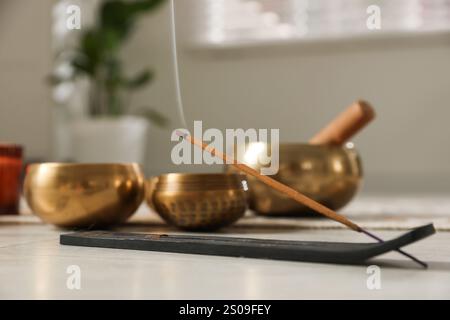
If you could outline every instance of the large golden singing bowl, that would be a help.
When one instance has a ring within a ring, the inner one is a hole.
[[[34,213],[44,221],[61,227],[98,228],[120,223],[126,220],[134,213],[141,203],[144,197],[144,177],[138,164],[83,164],[45,163],[31,165],[25,179],[24,191],[27,202]]]
[[[233,223],[243,216],[247,208],[247,200],[245,176],[240,174],[183,174],[173,173],[160,176],[157,180],[153,180],[154,186],[153,192],[148,195],[147,201],[166,222],[182,229],[196,231],[206,231],[215,230]]]
[[[356,151],[352,148],[333,146],[324,146],[305,144],[279,144],[279,172],[271,177],[278,181],[283,183],[334,210],[340,209],[348,203],[356,193],[362,180],[362,168],[360,159]],[[296,202],[290,198],[269,187],[253,177],[248,177],[250,202],[250,208],[263,215],[295,215],[300,216],[309,215],[312,211],[308,208]],[[238,160],[260,171],[261,167],[258,157],[262,154],[269,155],[266,144],[260,142],[250,144],[243,150],[237,153]],[[235,168],[229,167],[229,171],[234,172]]]

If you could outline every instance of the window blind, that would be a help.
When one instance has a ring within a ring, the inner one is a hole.
[[[194,12],[195,29],[194,36],[195,40],[203,43],[218,44],[230,44],[293,39],[344,37],[374,33],[400,33],[450,30],[450,0],[194,0],[195,5],[190,7]],[[373,11],[367,9],[371,6],[377,6],[380,10],[380,29],[375,30],[368,28],[367,21]]]

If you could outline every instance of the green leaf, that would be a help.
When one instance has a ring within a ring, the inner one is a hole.
[[[153,74],[154,73],[149,70],[144,70],[133,78],[127,81],[126,86],[130,89],[136,89],[142,87],[153,79]]]
[[[123,83],[122,74],[122,66],[120,61],[115,58],[111,57],[105,63],[104,68],[105,66],[106,76],[105,83],[107,87],[111,90],[115,90]]]
[[[103,51],[100,53],[104,53],[108,51],[113,51],[115,50],[121,45],[122,41],[120,33],[115,29],[113,28],[103,28],[98,31],[99,35],[98,37],[100,49]]]
[[[135,1],[128,4],[132,12],[137,13],[142,12],[149,11],[154,9],[165,1],[166,0],[146,0],[142,1]]]
[[[134,24],[137,15],[154,9],[165,1],[163,0],[136,0],[132,1],[114,0],[104,2],[100,10],[100,25],[103,27],[114,27],[119,31],[121,35],[125,37],[129,32]]]
[[[98,61],[101,55],[101,46],[99,38],[99,34],[97,30],[88,30],[83,34],[81,39],[79,51],[87,58],[93,62],[94,62]]]
[[[128,6],[128,4],[123,1],[105,1],[100,9],[100,29],[115,29],[118,35],[123,39],[127,36],[132,28],[134,21],[132,14]]]
[[[90,75],[88,76],[93,76],[95,72],[95,67],[91,60],[87,57],[81,54],[78,54],[72,59],[71,64],[74,68],[76,74],[84,73]]]

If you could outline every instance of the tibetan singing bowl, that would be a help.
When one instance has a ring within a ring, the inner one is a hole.
[[[45,163],[30,165],[24,184],[24,191],[27,202],[34,213],[44,221],[62,227],[75,227],[84,228],[103,227],[124,222],[134,213],[141,203],[144,197],[144,177],[138,164],[83,164]]]
[[[150,206],[167,222],[181,229],[197,231],[207,231],[214,230],[229,225],[233,223],[243,216],[247,208],[247,191],[245,176],[240,174],[183,174],[174,173],[165,175],[149,181],[147,185],[148,189],[147,200]]]
[[[348,203],[356,193],[362,180],[362,168],[360,159],[356,151],[352,148],[333,146],[302,144],[279,144],[279,171],[272,178],[291,187],[309,197],[334,210],[340,209]],[[309,215],[313,211],[271,188],[251,176],[247,177],[249,185],[249,196],[250,208],[262,215],[292,215],[302,216]],[[271,155],[267,151],[268,146],[262,142],[249,144],[241,153],[237,153],[238,160],[257,170],[261,169],[260,161],[258,161],[260,155]],[[235,172],[234,168],[229,166],[228,171]]]

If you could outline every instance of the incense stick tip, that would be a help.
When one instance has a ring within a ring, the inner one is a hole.
[[[180,136],[179,137],[185,138],[189,135],[188,134],[181,131],[182,130],[176,129],[178,130],[175,130],[176,135]]]

